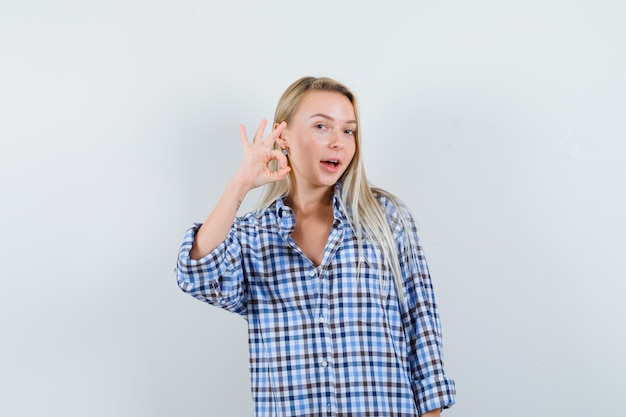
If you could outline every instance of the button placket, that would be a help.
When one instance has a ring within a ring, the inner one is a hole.
[[[335,370],[333,364],[333,353],[334,349],[330,324],[330,282],[327,270],[321,269],[318,274],[320,288],[319,311],[316,320],[318,323],[318,331],[322,341],[319,352],[319,361],[320,371],[324,373],[327,384],[327,390],[325,394],[327,400],[326,405],[326,415],[332,415],[336,410],[336,389],[335,385],[336,381]]]

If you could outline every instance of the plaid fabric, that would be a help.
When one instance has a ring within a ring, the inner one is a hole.
[[[403,206],[397,207],[384,197],[379,197],[397,239],[405,288],[404,301],[401,307],[389,269],[379,264],[380,251],[367,241],[362,251],[358,250],[355,237],[336,195],[334,203],[334,221],[321,266],[315,267],[290,237],[295,225],[294,212],[279,199],[268,209],[236,218],[227,239],[202,260],[190,260],[189,253],[199,224],[194,224],[186,233],[178,258],[177,277],[181,289],[199,299],[243,316],[248,321],[251,382],[256,417],[332,416],[352,417],[373,416],[417,416],[434,409],[450,407],[455,401],[455,385],[444,375],[440,324],[429,273],[412,216]],[[412,226],[413,236],[405,236],[398,216],[406,216]]]

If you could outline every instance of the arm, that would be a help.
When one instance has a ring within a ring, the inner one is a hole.
[[[262,135],[266,124],[264,120],[258,128],[253,143],[248,142],[244,127],[240,128],[244,158],[238,171],[230,181],[220,200],[203,225],[196,224],[187,231],[179,252],[176,272],[178,284],[181,289],[198,299],[242,315],[246,315],[246,282],[242,265],[242,248],[239,240],[242,231],[235,220],[237,209],[248,191],[265,183],[282,179],[289,172],[285,156],[271,148],[276,138],[285,127],[284,123],[280,125],[262,142]],[[279,160],[280,170],[271,172],[268,167],[268,163],[273,160]]]
[[[217,204],[196,234],[190,255],[190,259],[199,260],[208,254],[226,239],[238,209],[248,192],[252,189],[270,182],[281,180],[286,176],[290,169],[287,165],[287,158],[277,150],[272,150],[272,146],[277,138],[282,132],[286,126],[284,122],[277,126],[275,130],[263,141],[263,135],[267,122],[263,120],[257,130],[252,143],[248,140],[244,126],[240,126],[240,137],[244,154],[242,162],[235,176],[231,179]],[[280,166],[279,171],[270,171],[268,165],[271,160],[279,160]]]
[[[437,410],[433,410],[421,415],[421,417],[440,417],[441,415],[441,410],[439,409],[435,409]]]
[[[249,190],[250,189],[236,177],[229,181],[219,201],[195,235],[194,242],[190,254],[190,259],[197,260],[203,258],[216,248],[221,242],[225,240],[230,230],[238,209]]]
[[[405,289],[405,297],[402,317],[408,344],[408,349],[413,388],[419,412],[424,416],[439,416],[441,409],[450,407],[455,401],[455,382],[445,376],[443,361],[443,351],[440,320],[430,275],[415,223],[410,213],[404,206],[400,206],[398,215],[404,217],[408,230],[396,229],[400,234],[398,247]]]

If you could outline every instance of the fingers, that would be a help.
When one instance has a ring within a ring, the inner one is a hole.
[[[287,167],[288,163],[287,157],[279,150],[275,149],[271,151],[269,155],[270,155],[269,159],[278,161],[281,169]]]
[[[241,143],[245,150],[245,147],[250,145],[250,143],[247,137],[247,135],[246,130],[244,125],[240,125],[239,127],[240,133],[240,137]]]
[[[287,122],[285,121],[284,121],[277,125],[276,126],[272,133],[275,137],[279,137],[281,133],[285,130],[287,126]]]
[[[270,134],[263,142],[266,146],[271,147],[273,146],[277,138],[279,137],[286,127],[286,122],[283,121],[282,123],[278,124],[275,128]]]
[[[253,143],[262,143],[263,141],[263,136],[265,129],[267,125],[267,121],[266,119],[262,119],[256,131],[253,141]]]
[[[279,168],[275,171],[270,171],[268,167],[266,166],[265,172],[267,176],[267,182],[272,182],[279,181],[285,178],[292,169],[288,166],[288,162],[286,157],[280,150],[275,149],[268,152],[268,157],[267,164],[271,161],[277,161],[279,164]]]
[[[273,182],[283,180],[291,170],[292,169],[288,166],[284,166],[286,167],[281,167],[279,170],[271,172],[269,176],[269,182]]]
[[[273,146],[273,145],[276,140],[284,130],[287,125],[285,121],[277,125],[267,138],[263,139],[264,132],[267,125],[267,119],[262,119],[255,133],[253,140],[253,144],[261,143],[269,147]],[[248,140],[246,130],[244,125],[239,125],[240,133],[240,139],[243,144],[249,145],[250,141]]]

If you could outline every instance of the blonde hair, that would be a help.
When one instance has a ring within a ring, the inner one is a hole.
[[[355,153],[352,160],[339,181],[341,188],[340,201],[352,228],[356,236],[359,250],[362,254],[363,241],[367,240],[380,248],[383,259],[379,260],[379,265],[389,267],[393,275],[398,296],[400,300],[404,300],[404,288],[396,243],[388,221],[381,205],[375,195],[383,195],[393,204],[397,206],[397,199],[389,193],[374,187],[367,180],[361,154],[360,121],[356,97],[346,86],[330,78],[303,77],[291,84],[280,97],[276,109],[274,119],[274,125],[279,124],[284,121],[288,123],[297,110],[300,100],[304,93],[310,90],[316,90],[337,92],[348,98],[353,107],[357,124],[355,132]],[[284,180],[266,184],[257,205],[257,209],[264,209],[270,206],[277,198],[287,196],[291,189],[292,180],[289,174]],[[408,232],[406,236],[411,236],[408,223],[403,214],[399,211],[403,228]],[[274,161],[270,169],[277,170],[279,165]],[[275,142],[274,146],[277,150],[280,146]]]

